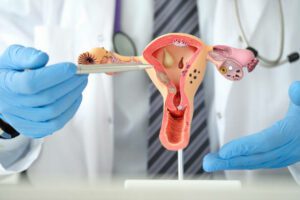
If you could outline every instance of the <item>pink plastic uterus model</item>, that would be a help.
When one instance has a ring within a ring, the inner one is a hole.
[[[157,38],[154,40],[144,49],[143,56],[131,57],[122,56],[115,53],[107,51],[102,48],[96,48],[79,56],[79,64],[122,63],[141,63],[154,65],[152,69],[145,69],[148,75],[163,97],[164,104],[163,115],[159,137],[162,144],[166,149],[174,151],[185,148],[189,144],[191,123],[192,122],[194,107],[194,96],[202,81],[206,70],[206,62],[209,61],[215,64],[218,71],[227,79],[234,81],[241,80],[244,75],[243,69],[246,68],[249,73],[254,69],[258,61],[250,50],[238,49],[227,46],[220,45],[214,46],[209,46],[205,44],[198,38],[189,34],[177,33],[170,33]]]

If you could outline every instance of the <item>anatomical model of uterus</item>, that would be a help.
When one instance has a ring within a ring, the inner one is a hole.
[[[168,150],[176,151],[185,148],[189,143],[191,125],[193,114],[194,96],[202,81],[205,74],[206,66],[206,62],[210,61],[215,64],[218,71],[227,79],[234,81],[242,79],[244,73],[243,68],[245,68],[250,72],[254,69],[258,61],[250,50],[242,49],[238,49],[222,45],[210,46],[206,45],[198,38],[191,35],[180,33],[171,33],[159,37],[152,41],[145,49],[142,56],[130,57],[120,55],[102,48],[95,48],[80,55],[78,61],[79,64],[92,64],[127,63],[148,64],[153,65],[153,68],[146,69],[146,71],[152,81],[163,97],[164,104],[163,111],[163,117],[159,137],[162,144]]]

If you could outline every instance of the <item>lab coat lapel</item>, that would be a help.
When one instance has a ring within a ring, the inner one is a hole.
[[[252,37],[255,33],[258,27],[260,27],[260,22],[263,20],[261,20],[264,16],[265,11],[270,2],[270,0],[253,0],[250,2],[247,0],[237,0],[238,2],[238,7],[240,15],[241,22],[246,34],[246,36],[250,42]],[[235,19],[234,23],[238,26],[237,24],[237,20],[235,16],[235,12],[233,9],[233,19]],[[232,8],[234,8],[234,2],[232,2]]]

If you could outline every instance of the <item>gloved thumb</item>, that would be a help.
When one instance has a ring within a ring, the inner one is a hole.
[[[298,106],[300,106],[300,81],[296,81],[292,83],[289,89],[289,93],[290,99],[292,102],[294,104]]]
[[[4,52],[0,57],[0,69],[10,69],[22,71],[26,69],[33,69],[40,68],[46,65],[49,59],[49,56],[45,53],[36,49],[28,47],[24,47],[20,45],[10,45]]]

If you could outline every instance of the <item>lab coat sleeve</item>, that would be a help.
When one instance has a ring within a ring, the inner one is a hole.
[[[31,139],[21,135],[17,137],[12,139],[0,139],[0,176],[3,176],[21,172],[29,168],[31,165],[37,158],[41,150],[41,148],[43,140],[41,139]]]
[[[299,186],[300,184],[300,162],[297,163],[288,167],[293,177],[298,184]]]

